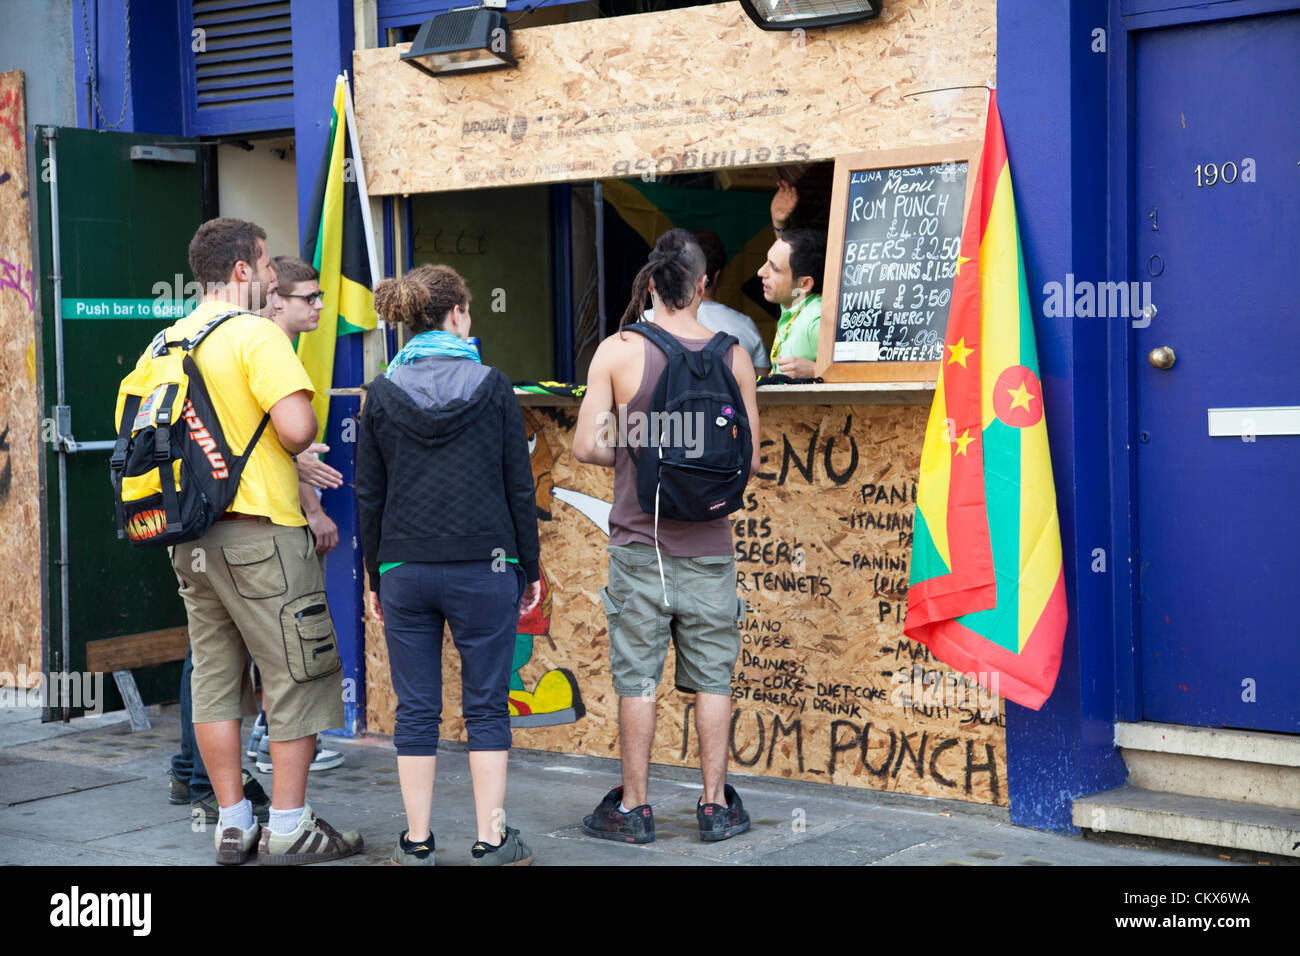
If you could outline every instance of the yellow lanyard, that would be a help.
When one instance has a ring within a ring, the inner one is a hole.
[[[781,328],[773,344],[770,354],[771,365],[774,372],[777,370],[779,353],[793,326],[795,319],[807,304],[809,297],[805,295],[801,297],[801,301],[797,308],[789,313],[790,318]]]

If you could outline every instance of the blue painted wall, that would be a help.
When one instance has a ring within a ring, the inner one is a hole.
[[[311,51],[310,55],[295,55],[293,68],[294,110],[300,236],[306,229],[318,170],[328,137],[336,76],[345,69],[350,75],[353,44],[353,13],[351,0],[291,0],[292,43],[295,51]],[[355,426],[347,420],[360,412],[358,399],[332,398],[325,440],[332,450],[325,459],[345,476],[342,488],[322,494],[322,507],[339,526],[340,544],[326,560],[326,590],[335,623],[344,670],[345,688],[356,692],[345,696],[345,732],[354,736],[365,727],[364,671],[363,581],[358,519],[353,489],[355,470]],[[362,336],[350,335],[337,339],[334,380],[337,387],[360,385],[362,381]]]
[[[186,134],[183,109],[182,58],[189,55],[189,38],[180,39],[180,2],[151,4],[143,9],[138,2],[133,8],[130,23],[130,91],[127,99],[125,117],[120,124],[127,66],[127,21],[124,0],[87,0],[83,19],[81,0],[70,0],[57,6],[71,20],[77,95],[77,127],[182,136]],[[90,69],[86,55],[87,36],[92,55],[103,118],[93,108],[90,96]]]
[[[126,45],[127,15],[125,0],[86,0],[84,19],[81,0],[64,0],[56,5],[60,17],[66,17],[73,31],[73,56],[68,62],[76,70],[77,126],[178,136],[234,136],[284,130],[297,121],[283,101],[255,101],[198,114],[194,99],[192,19],[189,0],[151,0],[146,5],[137,0],[130,10],[130,55]],[[350,58],[352,13],[350,2],[345,4],[346,17],[341,25],[335,14],[335,0],[306,3],[295,0],[291,3],[292,31],[296,48],[309,51],[307,55],[294,58],[295,102],[299,72],[309,75],[318,67],[338,71],[329,47],[297,46],[299,30],[314,39],[328,35],[347,43]],[[90,69],[84,48],[88,36],[104,116],[92,109],[89,96]],[[131,77],[125,117],[118,126],[128,61]],[[347,33],[337,35],[342,25]]]
[[[436,13],[456,8],[475,5],[465,0],[377,0],[377,18],[380,30],[397,27],[418,25]],[[529,6],[552,8],[575,2],[587,2],[585,0],[508,0],[505,8],[511,20]]]
[[[354,488],[355,478],[356,421],[360,413],[359,398],[334,397],[331,401],[325,439],[331,450],[325,459],[343,474],[344,484],[339,488],[322,493],[322,507],[339,527],[339,544],[325,561],[326,591],[335,625],[343,668],[345,700],[345,734],[354,737],[365,730],[365,680],[363,574],[359,525]],[[339,339],[336,351],[334,379],[336,385],[356,386],[362,382],[362,335],[354,334]]]
[[[1043,318],[1041,290],[1046,282],[1063,282],[1067,273],[1100,281],[1106,274],[1107,53],[1093,52],[1094,30],[1109,27],[1106,0],[1002,0],[998,7],[998,84],[1031,302],[1033,306],[1061,528],[1070,619],[1056,691],[1039,712],[1007,703],[1008,788],[1013,822],[1041,828],[1070,829],[1071,798],[1121,785],[1127,775],[1112,741],[1115,710],[1112,574],[1127,571],[1127,556],[1114,553],[1111,539],[1107,372],[1107,340],[1116,331],[1100,319]],[[1104,550],[1107,571],[1093,572],[1094,548]]]

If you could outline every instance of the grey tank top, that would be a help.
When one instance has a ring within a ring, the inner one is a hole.
[[[655,515],[642,511],[638,501],[636,483],[636,468],[626,447],[620,444],[615,453],[614,497],[610,515],[610,545],[622,545],[637,542],[655,546]],[[729,518],[724,517],[702,523],[660,518],[658,525],[658,545],[664,553],[679,557],[695,557],[733,554],[732,533]],[[637,336],[642,339],[644,350],[644,368],[641,383],[627,406],[628,422],[633,411],[645,416],[649,411],[652,392],[667,364],[667,358],[660,349],[644,337]],[[711,340],[675,337],[686,349],[700,351]]]

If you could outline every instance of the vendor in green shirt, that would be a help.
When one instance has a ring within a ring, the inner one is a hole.
[[[814,378],[820,333],[822,280],[825,255],[825,236],[818,231],[809,229],[777,229],[778,238],[768,251],[767,260],[757,273],[762,280],[765,300],[780,305],[781,311],[771,352],[773,371],[797,379]]]

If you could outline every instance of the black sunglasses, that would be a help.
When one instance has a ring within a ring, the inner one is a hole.
[[[317,300],[323,301],[323,292],[318,292],[310,294],[294,294],[278,292],[275,293],[282,298],[298,298],[302,299],[309,304]]]

